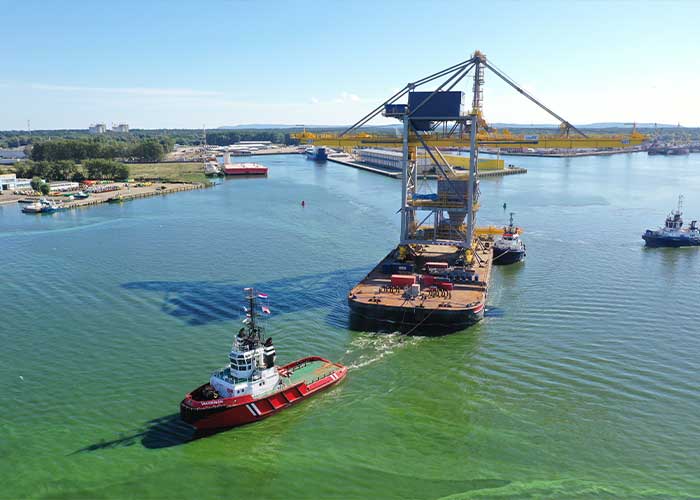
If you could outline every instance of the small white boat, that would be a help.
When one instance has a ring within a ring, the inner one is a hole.
[[[210,176],[217,176],[222,174],[222,169],[218,162],[214,160],[215,161],[208,161],[204,166],[204,171],[205,175]]]

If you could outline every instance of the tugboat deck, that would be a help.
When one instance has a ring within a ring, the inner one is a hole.
[[[339,369],[339,367],[335,364],[319,360],[312,360],[291,368],[291,371],[286,372],[289,375],[282,378],[286,383],[289,386],[304,382],[308,385],[315,381],[325,377],[330,374]]]
[[[476,252],[481,262],[475,267],[475,272],[479,277],[478,281],[453,283],[453,288],[449,293],[447,297],[436,294],[426,293],[426,289],[421,289],[421,293],[417,297],[406,298],[403,293],[392,293],[385,291],[391,284],[391,275],[382,272],[382,265],[391,258],[391,253],[376,266],[361,282],[354,287],[350,293],[351,300],[356,303],[388,307],[405,308],[421,307],[427,310],[440,309],[457,310],[472,307],[475,302],[484,301],[490,278],[492,263],[492,251],[490,247],[481,249]],[[446,262],[460,249],[456,246],[450,245],[436,245],[428,244],[423,246],[423,251],[420,256],[422,262]],[[416,273],[421,273],[420,269],[416,269]]]

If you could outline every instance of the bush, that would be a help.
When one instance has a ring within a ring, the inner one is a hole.
[[[49,184],[45,183],[42,183],[40,187],[40,190],[41,194],[46,195],[48,195],[50,192],[50,188]]]
[[[31,180],[30,184],[31,188],[35,191],[40,191],[41,187],[44,183],[41,178],[37,177],[35,177]]]

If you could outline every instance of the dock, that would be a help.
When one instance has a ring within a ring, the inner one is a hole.
[[[206,188],[211,186],[201,183],[162,183],[158,182],[147,185],[143,183],[131,184],[126,188],[123,183],[113,183],[111,186],[118,189],[113,189],[102,192],[93,193],[87,198],[79,200],[70,200],[63,196],[52,195],[46,196],[9,195],[6,200],[2,200],[2,204],[16,203],[21,199],[30,199],[35,201],[41,198],[46,198],[55,202],[61,202],[64,209],[71,209],[98,205],[104,203],[108,203],[110,198],[121,195],[122,201],[127,201],[154,196],[160,196],[180,192]]]
[[[329,157],[327,161],[336,163],[367,171],[394,178],[402,178],[402,173],[401,172],[391,168],[386,168],[375,166],[371,166],[343,159],[333,158]],[[526,174],[528,169],[520,167],[510,167],[505,169],[480,171],[478,175],[479,178],[486,177],[498,177],[510,175]],[[426,179],[437,179],[437,174],[428,174],[426,175],[419,175],[419,178]]]
[[[333,158],[330,157],[326,160],[328,161],[375,173],[386,176],[394,178],[399,178],[402,176],[401,172],[393,169],[371,166],[366,165],[359,163],[343,159]]]
[[[159,183],[159,187],[153,186],[144,187],[150,189],[138,188],[140,187],[131,188],[127,193],[123,193],[123,190],[92,194],[88,199],[70,201],[64,203],[65,208],[77,208],[96,205],[109,202],[109,199],[120,194],[123,201],[128,201],[155,196],[160,196],[180,192],[206,188],[205,184],[199,183],[185,184]],[[139,191],[131,192],[131,189]]]

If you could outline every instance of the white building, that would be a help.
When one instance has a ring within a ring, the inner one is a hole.
[[[0,174],[0,192],[7,190],[10,191],[26,189],[31,189],[31,180],[29,179],[16,178],[16,174]]]
[[[64,192],[71,191],[79,189],[80,185],[78,182],[60,181],[54,182],[49,182],[50,192]]]
[[[129,131],[129,125],[126,123],[120,123],[120,124],[112,126],[112,132],[119,133],[128,133]]]
[[[89,129],[89,133],[94,134],[101,134],[105,133],[107,129],[106,124],[102,123],[96,123],[98,124],[94,124],[90,125]]]

